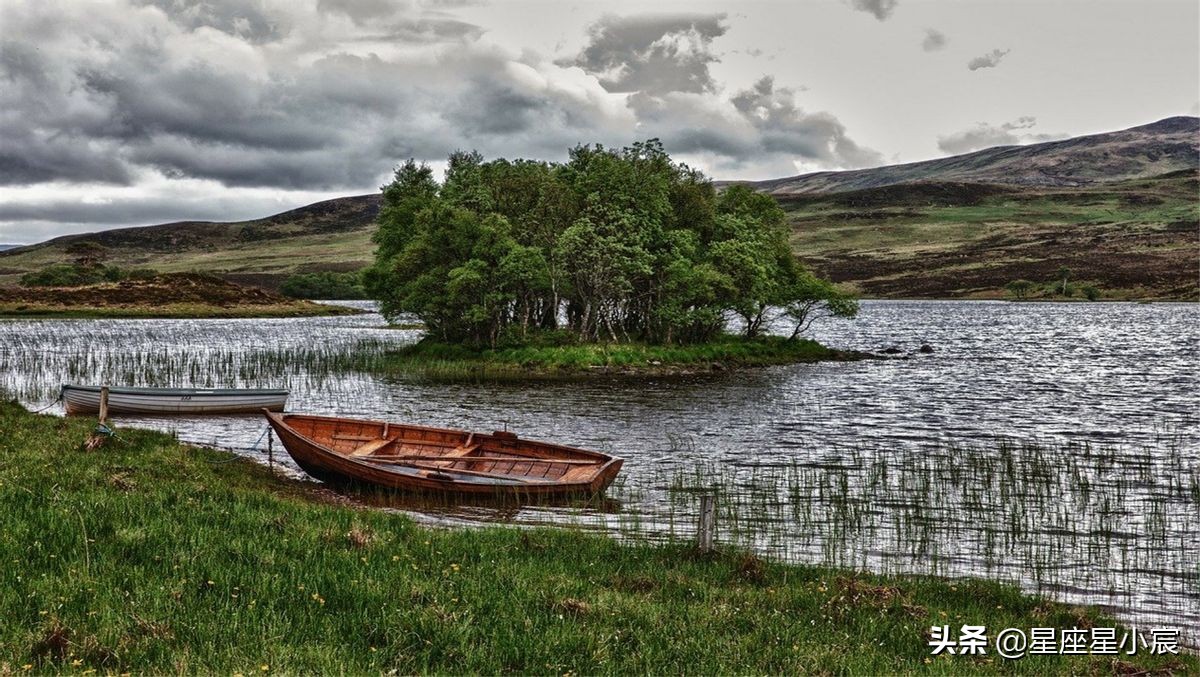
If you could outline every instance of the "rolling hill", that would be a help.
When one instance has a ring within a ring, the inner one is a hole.
[[[1022,146],[1002,146],[945,158],[862,170],[819,172],[794,177],[749,183],[757,189],[776,196],[835,193],[922,182],[987,184],[1042,188],[1077,188],[1118,181],[1149,177],[1186,169],[1196,169],[1200,143],[1200,118],[1180,116],[1165,119],[1154,123],[1119,131]]]
[[[936,160],[862,170],[816,173],[748,184],[779,199],[793,227],[792,244],[797,254],[814,269],[870,298],[1001,297],[1003,285],[1018,278],[1048,284],[1065,265],[1077,283],[1095,286],[1105,298],[1200,299],[1200,182],[1200,117],[1176,117],[1126,130],[1026,146],[1000,147]],[[378,193],[328,200],[258,220],[231,223],[183,222],[61,237],[42,243],[0,252],[0,285],[16,283],[22,273],[71,259],[65,248],[78,241],[94,241],[110,249],[109,263],[169,272],[210,271],[232,280],[272,288],[294,273],[356,270],[371,262],[371,236],[380,202]]]
[[[234,281],[275,289],[288,276],[295,273],[356,270],[370,264],[374,247],[370,240],[381,201],[379,193],[327,200],[257,220],[237,222],[181,222],[70,235],[0,253],[0,285],[15,284],[20,274],[46,266],[72,260],[65,248],[80,241],[93,241],[109,249],[108,263],[124,267],[150,267],[162,272],[210,272]]]

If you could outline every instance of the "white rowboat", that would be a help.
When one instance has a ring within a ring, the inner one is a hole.
[[[288,396],[288,390],[265,389],[144,388],[131,387],[108,387],[108,412],[115,414],[206,414],[259,413],[264,409],[282,412]],[[63,385],[61,391],[67,414],[97,414],[100,407],[101,386]]]

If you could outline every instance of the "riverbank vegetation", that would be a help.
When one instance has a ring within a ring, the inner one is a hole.
[[[654,139],[619,150],[588,146],[576,147],[565,164],[503,159],[487,162],[475,152],[451,155],[444,182],[438,184],[427,166],[410,161],[397,169],[394,181],[383,189],[375,264],[366,272],[365,284],[389,320],[410,312],[426,324],[429,340],[477,349],[537,344],[541,333],[567,332],[580,344],[702,345],[722,338],[731,315],[740,318],[737,329],[748,338],[757,338],[773,320],[787,323],[796,338],[819,316],[853,317],[858,307],[853,300],[800,264],[788,248],[784,213],[772,198],[737,185],[718,193],[704,175],[672,160]]]
[[[77,451],[95,422],[30,414],[14,402],[0,404],[0,528],[0,615],[0,673],[101,672],[343,673],[386,672],[656,673],[681,671],[780,673],[994,673],[1061,674],[1197,670],[1195,658],[1170,656],[1039,656],[1008,662],[994,655],[929,657],[929,626],[970,623],[1002,628],[1107,626],[1113,622],[1094,611],[1051,603],[994,583],[880,576],[770,562],[736,550],[698,556],[686,543],[632,544],[571,530],[435,529],[420,527],[401,515],[359,508],[224,452],[181,445],[166,434],[124,428],[97,453]]]
[[[326,272],[296,274],[285,279],[280,288],[281,293],[291,298],[318,300],[356,300],[368,298],[362,284],[361,274],[357,272]]]
[[[765,336],[749,339],[741,336],[723,335],[701,344],[657,345],[638,343],[605,343],[547,342],[544,336],[537,343],[483,348],[425,340],[385,354],[374,370],[397,371],[443,380],[492,380],[553,379],[600,375],[678,375],[725,371],[738,368],[835,360],[855,360],[868,356],[863,353],[830,349],[813,340]]]
[[[1006,284],[1004,288],[1013,300],[1068,300],[1078,296],[1089,301],[1099,301],[1103,294],[1097,286],[1090,284],[1077,284],[1070,281],[1072,271],[1066,267],[1060,267],[1054,279],[1047,283],[1040,284],[1026,279],[1017,279]]]
[[[233,283],[208,275],[180,273],[127,278],[117,281],[71,286],[0,287],[0,317],[161,318],[206,318],[299,317],[346,314],[360,312],[353,309],[286,298],[279,294]]]

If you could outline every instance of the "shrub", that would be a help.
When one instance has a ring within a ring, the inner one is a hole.
[[[1024,279],[1020,279],[1012,281],[1005,285],[1005,289],[1015,298],[1020,299],[1025,299],[1034,288],[1036,286],[1034,282]]]
[[[319,272],[293,275],[287,278],[281,286],[280,291],[285,295],[293,298],[312,299],[366,299],[360,272]]]

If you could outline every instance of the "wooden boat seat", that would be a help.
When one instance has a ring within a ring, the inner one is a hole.
[[[582,481],[594,475],[596,467],[593,463],[585,466],[578,466],[570,469],[559,478],[558,481],[565,482]]]
[[[446,458],[453,458],[464,457],[477,450],[481,446],[478,442],[474,444],[466,445],[457,447],[444,455]]]
[[[353,457],[368,456],[391,443],[394,440],[383,438],[376,438],[361,445],[352,451],[349,455]]]
[[[335,440],[354,441],[358,441],[362,442],[374,440],[379,437],[375,435],[355,435],[335,433],[336,434],[331,435],[331,439]]]

